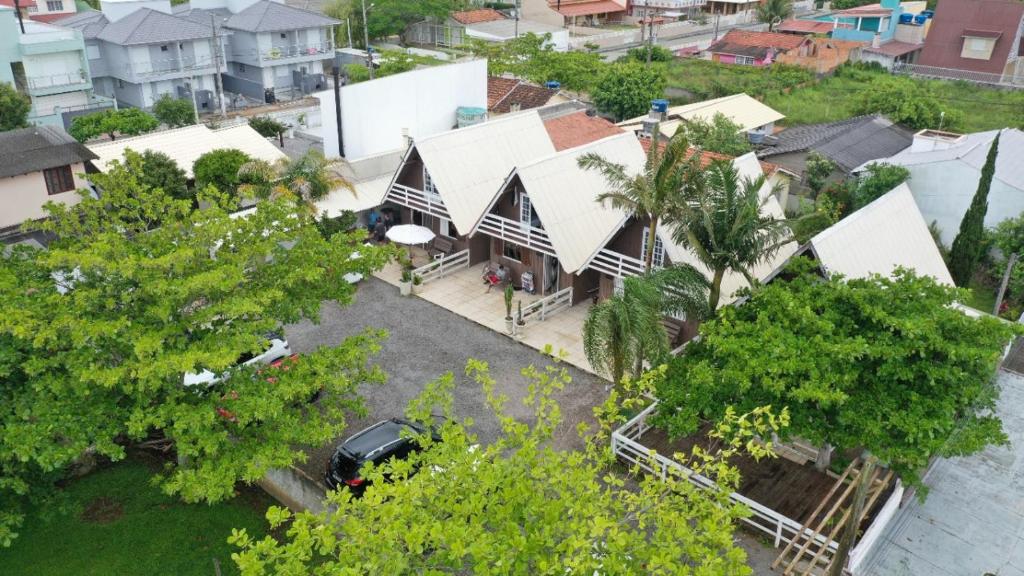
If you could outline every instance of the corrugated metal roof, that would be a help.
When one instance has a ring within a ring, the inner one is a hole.
[[[100,170],[105,170],[109,163],[114,160],[123,161],[124,150],[129,149],[139,152],[150,150],[163,153],[171,157],[186,174],[187,178],[192,178],[192,164],[202,155],[213,150],[233,148],[240,150],[254,158],[273,162],[286,157],[284,153],[246,124],[213,131],[203,125],[196,125],[91,145],[87,147],[99,157],[93,164]]]
[[[990,145],[999,130],[967,134],[962,142],[948,148],[936,150],[914,152],[912,146],[895,155],[878,161],[906,166],[953,161],[961,161],[980,171],[986,160]],[[1024,156],[1024,132],[1011,128],[1002,129],[994,178],[1024,192],[1024,164],[1021,160]],[[855,168],[855,172],[866,170],[865,164]]]
[[[554,153],[555,149],[538,114],[533,110],[519,114],[513,114],[479,124],[417,139],[414,146],[431,177],[458,232],[466,233],[476,225],[501,185],[513,168]]]
[[[355,212],[364,211],[382,204],[395,171],[401,163],[405,153],[404,149],[392,151],[367,157],[351,162],[343,159],[339,171],[343,177],[353,184],[355,194],[350,190],[343,188],[332,191],[324,198],[316,202],[318,210],[327,212],[328,216],[334,217],[347,210]]]
[[[561,266],[569,273],[575,273],[587,263],[594,254],[602,248],[621,227],[628,217],[627,213],[595,200],[599,195],[610,190],[605,177],[597,171],[579,168],[578,159],[586,153],[595,153],[612,162],[623,165],[629,173],[636,174],[643,170],[646,157],[636,137],[629,133],[623,133],[582,146],[566,150],[526,165],[519,166],[515,172],[528,195],[558,256]]]
[[[953,285],[953,281],[908,186],[904,183],[813,237],[810,244],[820,264],[828,275],[839,274],[851,278],[862,278],[874,274],[888,275],[898,266],[915,270],[917,274],[931,276],[941,283]]]
[[[666,253],[674,264],[686,263],[693,266],[711,280],[712,272],[699,260],[694,252],[674,242],[672,238],[672,228],[668,226],[660,226],[657,233],[665,248]],[[797,252],[799,245],[794,241],[781,246],[772,257],[759,263],[751,271],[753,276],[762,281],[770,276]],[[735,300],[735,293],[742,288],[748,288],[749,284],[741,273],[727,272],[723,278],[721,286],[721,296],[718,307],[726,306]],[[752,152],[734,159],[733,164],[741,178],[755,178],[763,174],[760,164]],[[761,196],[764,202],[762,206],[762,214],[769,215],[779,220],[786,219],[782,208],[775,197],[771,193],[770,184],[766,182],[761,191]]]
[[[225,27],[232,29],[251,32],[269,32],[333,26],[341,23],[322,14],[267,0],[262,0],[233,15],[224,23]]]
[[[716,113],[721,113],[740,126],[742,130],[750,130],[784,119],[784,115],[744,93],[740,93],[715,99],[679,106],[670,107],[667,112],[667,119],[680,119],[687,120],[700,119],[706,121],[712,120]],[[646,116],[641,116],[618,123],[622,126],[636,127],[641,125]]]

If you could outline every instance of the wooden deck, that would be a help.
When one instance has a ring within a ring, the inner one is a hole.
[[[757,461],[747,456],[736,456],[730,462],[740,471],[741,483],[737,492],[801,524],[807,523],[811,514],[837,481],[837,476],[820,472],[811,464],[801,465],[785,458],[779,457]],[[661,454],[671,458],[674,453],[690,454],[692,447],[698,443],[706,450],[710,444],[706,434],[706,428],[691,436],[670,441],[665,431],[655,428],[644,433],[637,441],[649,448],[657,450]],[[884,504],[893,488],[889,486],[866,517],[863,526],[868,526],[879,508]],[[815,520],[819,520],[824,514],[823,510]]]

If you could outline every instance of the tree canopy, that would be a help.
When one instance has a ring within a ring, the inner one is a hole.
[[[153,131],[160,125],[160,121],[152,115],[135,107],[118,110],[106,110],[73,118],[69,134],[81,142],[85,142],[106,134],[112,141],[119,135],[133,136]]]
[[[680,124],[678,130],[684,132],[688,141],[693,145],[708,151],[737,157],[750,152],[752,148],[745,131],[721,112],[716,112],[710,121],[699,118],[695,118]]]
[[[121,169],[128,172],[142,185],[150,189],[160,188],[175,199],[194,199],[194,193],[187,187],[187,178],[185,173],[172,158],[161,152],[149,150],[140,153],[126,148]],[[110,180],[122,176],[121,170],[108,173],[99,173],[89,176],[93,183],[102,190],[111,187],[116,187],[120,185]]]
[[[196,116],[193,101],[181,98],[175,98],[168,94],[164,94],[153,104],[153,115],[161,122],[171,128],[175,128],[192,125],[196,123]]]
[[[870,84],[854,98],[852,113],[857,114],[883,114],[896,123],[902,124],[914,129],[937,128],[953,128],[962,121],[963,114],[940,101],[927,85],[909,77],[884,75],[865,76],[864,81]],[[851,67],[844,74],[856,74],[856,69]]]
[[[701,326],[701,338],[690,343],[684,354],[674,360],[656,394],[662,402],[656,421],[674,435],[694,433],[701,418],[717,419],[728,406],[740,411],[755,406],[787,407],[792,418],[787,434],[844,449],[866,448],[892,467],[908,483],[914,484],[931,457],[972,454],[989,444],[1006,442],[1000,421],[991,411],[999,394],[993,383],[995,368],[1015,328],[992,317],[972,318],[952,305],[963,297],[960,291],[901,269],[892,278],[820,279],[810,261],[800,258],[793,264],[791,281],[776,280],[753,294],[742,306],[724,308],[717,319]]]
[[[18,91],[12,84],[0,82],[0,132],[23,128],[28,126],[28,116],[31,109],[31,101],[28,96]]]
[[[550,34],[540,35],[531,32],[503,43],[477,41],[470,44],[470,48],[476,56],[488,59],[488,73],[492,75],[510,74],[540,84],[550,81],[558,81],[563,89],[586,92],[592,90],[606,69],[612,66],[603,61],[600,54],[580,51],[556,52],[550,44]],[[642,87],[645,94],[648,88]]]
[[[201,191],[204,209],[143,185],[135,171],[115,162],[108,171],[101,200],[84,193],[78,205],[47,204],[49,219],[40,226],[56,238],[45,251],[19,246],[0,260],[0,408],[0,543],[8,543],[17,531],[26,499],[39,500],[55,495],[53,486],[82,454],[93,453],[116,460],[124,457],[126,443],[172,445],[179,462],[158,475],[163,490],[189,501],[215,501],[233,496],[236,481],[255,482],[270,468],[288,466],[303,457],[295,445],[319,445],[337,437],[345,427],[346,414],[363,410],[356,386],[383,381],[380,369],[368,363],[384,334],[374,330],[304,354],[287,370],[258,373],[252,367],[228,371],[242,354],[263,351],[268,333],[303,318],[317,321],[321,301],[349,302],[354,291],[343,276],[354,271],[366,275],[383,265],[390,250],[361,244],[362,232],[321,235],[309,213],[286,201],[261,202],[247,217],[230,217],[235,204],[212,188]],[[208,386],[184,386],[183,375],[206,369],[225,378]],[[305,401],[320,390],[323,394],[314,410]]]
[[[192,166],[196,189],[202,189],[210,185],[216,187],[219,191],[234,194],[240,182],[239,169],[244,165],[253,160],[245,153],[236,149],[218,149],[206,153],[197,158]]]
[[[949,269],[954,280],[960,286],[967,286],[972,279],[977,264],[984,254],[985,232],[984,223],[988,206],[988,196],[995,172],[1000,134],[997,134],[989,148],[986,161],[982,168],[977,189],[961,222],[959,230],[950,248]]]
[[[735,521],[748,512],[727,499],[737,480],[736,471],[724,462],[755,434],[768,435],[786,420],[761,409],[743,416],[729,415],[717,432],[723,441],[721,451],[679,456],[700,473],[719,482],[721,490],[701,490],[676,473],[639,478],[639,487],[627,487],[607,446],[607,433],[620,421],[614,395],[596,411],[599,427],[594,431],[581,424],[585,436],[584,449],[558,451],[551,447],[552,434],[563,422],[552,393],[570,383],[564,367],[526,368],[530,391],[524,402],[532,414],[528,422],[513,418],[483,362],[470,360],[466,372],[483,387],[489,405],[502,427],[497,441],[485,446],[468,429],[472,422],[458,420],[453,413],[453,382],[451,373],[428,385],[422,395],[410,403],[407,416],[422,423],[433,424],[432,415],[444,416],[436,429],[444,441],[434,442],[427,433],[415,439],[425,448],[406,459],[363,468],[363,476],[372,481],[361,498],[352,498],[347,489],[330,494],[331,510],[322,514],[300,513],[274,508],[266,514],[272,526],[287,532],[282,542],[269,537],[258,540],[239,530],[230,539],[243,550],[234,557],[243,575],[318,573],[326,575],[387,574],[649,574],[653,575],[750,574],[743,552],[731,537]],[[756,456],[767,452],[750,442]]]
[[[591,91],[591,96],[598,109],[620,120],[642,115],[650,108],[652,99],[661,98],[664,92],[666,81],[664,70],[659,67],[649,67],[637,62],[628,62],[623,64],[616,64],[605,68]]]
[[[902,166],[883,163],[873,163],[866,166],[867,174],[858,179],[854,193],[854,209],[859,209],[892,190],[910,178],[910,171]]]

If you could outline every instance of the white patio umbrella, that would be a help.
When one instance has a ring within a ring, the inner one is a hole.
[[[393,226],[386,233],[386,237],[393,242],[410,246],[410,260],[412,257],[411,246],[425,244],[433,240],[435,235],[429,228],[417,225],[406,224]]]

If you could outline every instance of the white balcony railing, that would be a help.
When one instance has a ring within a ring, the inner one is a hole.
[[[33,76],[27,77],[27,85],[30,90],[38,90],[86,85],[90,82],[83,69],[74,72],[59,74]]]
[[[642,260],[625,255],[619,253],[609,249],[603,248],[596,254],[587,267],[596,271],[620,278],[641,275],[645,272],[645,266]]]
[[[269,61],[293,58],[322,56],[333,54],[334,48],[333,43],[328,43],[318,44],[306,44],[279,46],[274,46],[267,50],[258,51],[254,49],[250,50],[235,51],[233,54],[236,58],[254,58],[258,55],[260,61]]]
[[[480,223],[478,230],[490,236],[509,241],[526,248],[555,257],[558,257],[548,236],[544,230],[524,223],[499,216],[495,214],[487,214]]]
[[[450,220],[451,219],[440,196],[428,193],[411,187],[396,183],[389,190],[384,200],[393,202],[430,215]]]

